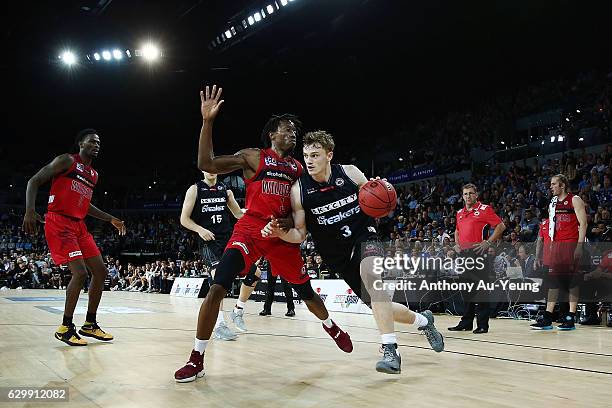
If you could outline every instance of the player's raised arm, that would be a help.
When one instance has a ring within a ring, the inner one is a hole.
[[[214,121],[224,100],[220,99],[222,93],[222,89],[213,84],[212,91],[208,85],[204,91],[200,91],[201,105],[201,112],[203,120],[199,141],[198,156],[198,168],[203,171],[218,174],[223,174],[238,170],[242,170],[246,173],[255,172],[259,163],[259,149],[243,149],[233,155],[229,155],[215,156],[213,151],[212,132]]]
[[[74,161],[73,157],[67,153],[56,157],[48,164],[42,168],[33,176],[29,180],[27,184],[26,195],[26,210],[23,222],[23,231],[29,234],[35,234],[38,232],[37,221],[42,221],[40,215],[36,213],[35,206],[36,198],[39,186],[48,182],[55,176],[68,170]]]

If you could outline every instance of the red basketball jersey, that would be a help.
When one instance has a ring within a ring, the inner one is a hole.
[[[551,259],[550,255],[551,249],[551,244],[550,246],[551,240],[549,234],[549,219],[547,218],[542,220],[540,224],[539,235],[543,241],[543,255],[542,259],[544,265],[549,266],[551,263]]]
[[[569,193],[563,200],[557,200],[554,213],[550,215],[554,216],[555,228],[553,241],[562,242],[577,242],[579,235],[579,225],[572,202],[573,194]]]
[[[83,219],[87,215],[94,188],[98,179],[98,173],[90,166],[84,164],[81,159],[79,154],[72,154],[74,161],[70,168],[63,173],[58,175],[53,178],[48,202],[48,211],[79,219]]]
[[[268,221],[272,215],[278,218],[288,217],[291,213],[290,193],[292,184],[299,178],[303,171],[302,165],[295,159],[291,157],[282,158],[275,153],[272,149],[269,148],[261,151],[260,158],[260,162],[256,174],[249,179],[245,179],[246,189],[246,207],[248,210],[245,215]]]

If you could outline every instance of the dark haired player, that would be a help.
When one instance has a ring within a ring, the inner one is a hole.
[[[305,134],[303,152],[307,170],[291,188],[291,202],[295,227],[284,234],[274,219],[262,230],[262,236],[277,236],[288,242],[300,243],[306,238],[307,232],[311,233],[315,246],[326,264],[343,278],[356,295],[372,308],[373,314],[381,335],[383,358],[376,365],[376,371],[398,375],[401,371],[401,358],[397,350],[397,341],[394,329],[394,321],[412,324],[425,333],[432,348],[439,353],[444,349],[443,337],[435,328],[433,314],[428,310],[421,314],[412,311],[402,304],[392,303],[389,295],[386,291],[374,289],[374,280],[382,278],[372,270],[373,257],[381,257],[385,253],[377,238],[373,219],[361,211],[358,198],[360,189],[368,180],[356,166],[331,164],[335,144],[331,135],[323,130]]]
[[[241,150],[233,155],[214,156],[212,138],[213,123],[223,102],[220,98],[222,89],[215,86],[210,89],[207,85],[205,93],[200,91],[203,122],[199,140],[198,169],[219,175],[241,169],[246,185],[246,213],[237,223],[220,262],[217,266],[213,284],[200,308],[194,349],[187,364],[175,372],[175,381],[188,382],[203,376],[203,355],[213,330],[221,301],[230,289],[236,276],[245,274],[262,255],[270,262],[271,268],[292,285],[312,313],[320,319],[325,330],[343,351],[351,352],[353,348],[350,337],[331,320],[323,302],[312,288],[308,274],[304,273],[299,244],[291,244],[278,239],[266,239],[261,237],[261,230],[272,217],[285,218],[291,213],[290,196],[291,185],[303,172],[301,164],[291,156],[300,126],[298,119],[292,115],[273,116],[261,131],[265,149],[249,148]]]
[[[100,328],[96,320],[96,313],[99,305],[106,276],[108,272],[96,243],[85,225],[84,218],[88,215],[111,223],[121,235],[125,235],[126,229],[123,221],[97,208],[90,203],[94,188],[98,180],[98,174],[91,166],[93,159],[97,157],[100,149],[100,139],[95,129],[83,129],[77,136],[79,154],[61,154],[41,169],[28,181],[26,193],[26,211],[23,222],[23,228],[26,233],[34,234],[38,232],[37,220],[43,222],[35,209],[36,196],[40,186],[52,180],[44,229],[47,242],[52,258],[57,265],[67,264],[73,275],[66,290],[66,299],[62,324],[55,333],[55,338],[72,346],[84,346],[88,343],[78,334],[104,341],[111,341],[114,337]],[[89,291],[88,310],[85,322],[77,334],[73,319],[73,315],[81,289],[87,277],[88,269],[92,275]]]

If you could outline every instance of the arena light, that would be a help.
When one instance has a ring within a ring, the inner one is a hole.
[[[281,5],[281,6],[285,6],[289,3],[288,2],[287,0],[282,0],[280,1]]]
[[[505,145],[505,142],[503,141],[500,142],[502,143],[500,144]]]
[[[253,17],[254,17],[255,22],[257,22],[261,21],[262,18],[260,13],[258,12],[256,12]]]
[[[403,161],[403,158],[401,157],[400,156],[398,160],[400,161]]]
[[[580,142],[584,141],[584,139],[585,138],[581,137],[578,139]]]
[[[560,135],[558,135],[557,141],[559,142],[563,142],[564,140],[564,136]]]
[[[225,33],[226,38],[230,39],[232,36],[232,32],[231,34],[230,30],[226,30]]]
[[[101,58],[100,54],[97,52],[95,52],[94,55],[94,59],[97,61],[99,61]]]
[[[267,14],[272,14],[274,11],[274,7],[271,5],[267,5],[266,10],[269,13]]]
[[[254,16],[249,16],[247,20],[249,25],[251,25],[252,26],[255,22],[254,18],[252,17]]]
[[[556,137],[555,136],[551,136],[550,138],[550,142],[553,143],[555,141]]]
[[[123,55],[121,51],[118,49],[114,49],[112,53],[113,53],[113,57],[117,60],[118,60],[122,59]]]
[[[543,141],[542,139],[541,145],[544,145],[545,143],[544,139]]]
[[[131,52],[128,50],[125,51],[125,52],[129,59],[130,57],[131,59]]]
[[[564,119],[568,122],[570,122],[570,121],[569,117],[567,117]]]
[[[582,112],[578,109],[577,108],[576,113],[580,113]]]
[[[147,60],[151,61],[155,60],[160,57],[160,52],[157,46],[153,45],[155,44],[148,43],[143,46],[142,51],[142,56]]]
[[[60,59],[66,64],[70,66],[77,62],[76,61],[76,55],[72,52],[68,50],[66,51],[65,51],[61,54]]]
[[[106,50],[105,49],[102,53],[102,55],[103,59],[107,61],[111,60],[111,55],[110,51]]]

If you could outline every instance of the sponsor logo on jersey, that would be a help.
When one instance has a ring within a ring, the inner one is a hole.
[[[220,198],[204,198],[200,200],[201,205],[202,204],[213,203],[224,203],[226,202],[226,198],[224,197]]]
[[[316,188],[311,188],[307,189],[306,193],[307,195],[312,194],[317,192],[319,190]]]
[[[335,181],[336,186],[339,186],[340,187],[344,185],[344,179],[340,178],[337,178]]]
[[[297,171],[298,169],[297,165],[292,161],[278,161],[274,158],[267,155],[264,159],[264,164],[267,166],[284,167],[288,167],[292,169],[293,171]]]
[[[276,177],[284,179],[292,183],[293,179],[291,176],[281,172],[273,171],[267,171],[266,174],[267,177]]]
[[[68,254],[69,258],[72,258],[78,256],[82,256],[82,252],[80,251],[73,251]]]
[[[240,247],[244,250],[245,254],[247,254],[248,256],[249,252],[248,248],[244,243],[237,241],[233,241],[231,245],[233,246],[236,245]]]
[[[56,195],[50,195],[49,198],[48,202],[49,204],[54,202],[55,196]]]
[[[318,224],[323,225],[331,225],[342,221],[356,214],[360,213],[361,210],[359,205],[346,211],[342,211],[335,215],[329,217],[321,216],[317,217]]]
[[[76,169],[81,172],[84,172],[84,167],[82,163],[76,163]]]
[[[311,209],[311,212],[316,215],[322,214],[329,211],[340,208],[346,205],[357,201],[357,195],[358,194],[354,193],[349,196],[325,205]]]
[[[290,196],[291,185],[289,184],[273,180],[263,180],[262,183],[262,192],[266,194],[272,195],[276,195],[286,197]]]
[[[277,166],[277,162],[275,158],[267,156],[264,159],[264,164],[267,166]]]
[[[95,173],[93,169],[91,169],[90,172],[92,177],[96,176],[95,175]]]
[[[76,178],[80,181],[84,183],[86,185],[92,188],[94,187],[94,184],[89,180],[84,177],[77,174],[76,173]]]

